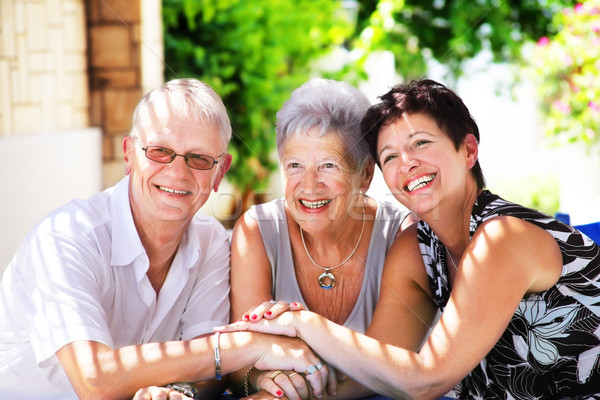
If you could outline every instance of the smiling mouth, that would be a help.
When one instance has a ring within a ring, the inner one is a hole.
[[[299,200],[301,204],[305,207],[315,209],[323,207],[329,204],[333,200],[329,199],[327,200],[311,201],[303,200]]]
[[[423,176],[415,180],[408,183],[405,188],[407,191],[411,192],[419,189],[422,188],[432,181],[436,176],[436,174],[432,174],[424,176]]]
[[[158,189],[164,191],[168,193],[177,194],[189,194],[192,192],[185,191],[181,191],[172,189],[167,187],[161,186],[157,186]]]

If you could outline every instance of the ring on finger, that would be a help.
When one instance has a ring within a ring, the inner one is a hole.
[[[271,376],[271,379],[274,380],[278,375],[282,373],[282,371],[278,370],[277,370],[273,372]]]
[[[272,304],[276,304],[278,302],[272,299],[268,301],[270,302],[268,303]]]
[[[315,367],[317,370],[321,370],[322,369],[324,364],[323,365],[323,361],[319,361],[315,366]]]
[[[312,374],[316,372],[317,371],[317,367],[316,369],[315,365],[309,364],[305,372],[306,377],[307,376]]]
[[[289,380],[290,379],[294,376],[299,374],[296,372],[294,372],[288,375]]]

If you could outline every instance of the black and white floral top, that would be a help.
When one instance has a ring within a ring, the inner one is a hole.
[[[454,390],[460,399],[600,399],[600,246],[573,228],[543,213],[504,200],[484,190],[478,197],[471,214],[470,231],[471,237],[480,224],[493,217],[507,215],[525,220],[544,229],[554,237],[561,250],[563,261],[562,274],[556,285],[545,291],[525,296],[521,301],[502,337],[476,368],[469,373]],[[435,303],[443,311],[452,290],[449,284],[445,247],[426,223],[420,221],[418,227],[418,237]]]

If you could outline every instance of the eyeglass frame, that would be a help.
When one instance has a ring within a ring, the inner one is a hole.
[[[169,164],[173,162],[177,156],[183,157],[187,166],[192,169],[199,170],[210,170],[214,169],[214,166],[219,163],[219,159],[227,153],[225,152],[218,156],[216,158],[212,156],[199,153],[192,153],[180,154],[169,148],[161,146],[151,145],[144,147],[136,140],[136,142],[144,152],[146,158],[154,162],[162,164]],[[153,159],[148,156],[148,148],[157,148],[165,150],[172,152],[171,159],[168,161],[161,161]],[[188,157],[194,157],[192,156],[202,157],[212,159],[212,165],[208,168],[197,168],[190,165],[188,161]]]

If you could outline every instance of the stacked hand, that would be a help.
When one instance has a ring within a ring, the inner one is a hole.
[[[256,381],[257,392],[247,398],[257,400],[267,400],[284,396],[290,399],[311,399],[311,388],[314,396],[321,397],[322,390],[317,390],[322,385],[327,384],[327,391],[330,395],[334,395],[337,387],[337,381],[335,371],[319,360],[318,362],[308,365],[305,371],[301,373],[294,371],[268,370],[261,371]],[[298,336],[297,332],[291,323],[297,312],[305,309],[303,305],[296,303],[276,302],[271,300],[251,309],[243,315],[242,319],[225,327],[218,327],[214,329],[223,332],[230,332],[243,330],[269,333],[294,337]],[[257,362],[254,366],[263,370]]]

